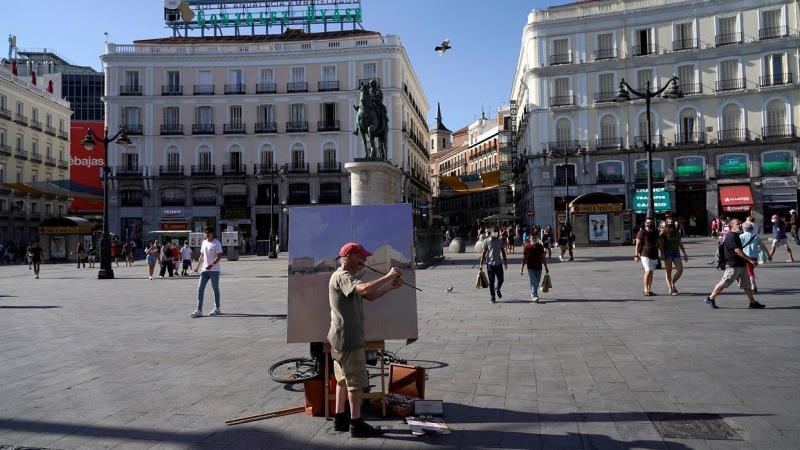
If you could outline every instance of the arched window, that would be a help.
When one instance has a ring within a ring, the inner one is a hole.
[[[214,168],[212,161],[212,155],[210,147],[206,145],[202,145],[198,150],[198,169],[202,172],[213,172]]]
[[[274,164],[274,154],[272,146],[269,144],[262,144],[260,151],[260,163],[265,170],[270,170]]]
[[[180,165],[180,152],[177,146],[171,144],[166,151],[166,169],[170,172],[182,172],[182,168]]]
[[[185,206],[185,189],[181,187],[172,186],[168,186],[161,190],[161,206]]]
[[[560,118],[556,123],[556,145],[560,150],[566,145],[572,145],[572,125],[570,121],[565,118]]]
[[[242,163],[242,149],[238,144],[230,145],[228,159],[229,165],[228,170],[235,173],[240,173],[244,171],[244,167]]]
[[[141,173],[141,168],[139,167],[139,163],[138,150],[133,146],[128,146],[121,155],[122,165],[117,170],[117,172],[130,173]]]
[[[769,102],[767,106],[766,123],[767,127],[775,127],[782,126],[786,124],[786,108],[785,103],[781,101],[776,99]]]
[[[638,118],[638,134],[635,136],[634,145],[638,147],[650,141],[650,132],[652,135],[652,141],[654,146],[658,146],[660,143],[660,136],[656,136],[657,130],[657,126],[655,117],[651,111],[650,116],[650,123],[651,127],[648,134],[648,126],[647,113],[642,111]]]
[[[323,161],[326,168],[331,168],[328,166],[335,166],[337,161],[337,156],[336,145],[331,142],[327,142],[323,147]]]
[[[292,161],[290,169],[297,171],[306,171],[305,152],[303,145],[299,143],[293,145],[291,153],[292,157]]]
[[[609,114],[602,117],[600,124],[600,133],[597,145],[597,149],[610,149],[619,148],[620,144],[620,141],[617,135],[617,119],[612,115]]]
[[[719,136],[719,141],[732,141],[739,142],[744,141],[745,135],[745,131],[742,125],[742,117],[741,108],[735,104],[727,104],[722,111],[721,124]]]

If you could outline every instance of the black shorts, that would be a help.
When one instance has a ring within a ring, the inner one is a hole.
[[[566,238],[560,238],[558,241],[558,245],[563,246],[569,245],[568,244],[568,242]]]

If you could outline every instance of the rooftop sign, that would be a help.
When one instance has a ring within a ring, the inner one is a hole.
[[[247,2],[196,0],[165,0],[164,17],[167,27],[172,28],[176,36],[181,35],[181,29],[187,37],[190,31],[199,30],[201,36],[213,32],[214,36],[223,34],[223,29],[234,29],[234,35],[263,33],[270,34],[270,28],[279,28],[281,34],[289,26],[302,26],[306,32],[311,32],[312,25],[317,25],[327,32],[329,24],[343,30],[346,24],[352,24],[352,28],[361,27],[361,0],[272,0]]]

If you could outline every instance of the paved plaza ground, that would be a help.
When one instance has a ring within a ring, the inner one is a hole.
[[[743,294],[734,287],[717,297],[718,310],[709,310],[702,301],[722,274],[709,265],[716,243],[706,237],[686,240],[690,259],[677,296],[668,296],[662,270],[656,272],[653,297],[642,297],[641,266],[632,261],[633,247],[577,248],[575,262],[550,261],[554,288],[538,305],[530,301],[526,276],[519,276],[520,254],[512,255],[502,299],[491,305],[487,292],[474,289],[478,257],[475,253],[450,254],[439,264],[417,271],[420,338],[413,344],[391,341],[387,345],[411,363],[427,367],[426,398],[444,400],[444,418],[454,432],[449,436],[413,437],[402,420],[371,417],[370,422],[392,428],[382,439],[355,439],[331,431],[324,419],[300,414],[226,427],[223,422],[229,418],[303,405],[303,392],[271,382],[267,369],[276,359],[308,355],[308,345],[285,344],[287,271],[286,253],[276,260],[250,256],[222,264],[222,316],[189,319],[195,305],[196,277],[148,280],[145,263],[115,268],[116,280],[96,280],[97,269],[77,269],[71,264],[45,264],[38,281],[26,266],[0,266],[0,450],[17,446],[53,449],[312,448],[392,448],[737,449],[798,448],[800,435],[800,263],[788,264],[782,251],[774,263],[759,267],[759,298],[766,310],[749,310]],[[647,412],[716,413],[734,430],[734,440],[662,438]]]

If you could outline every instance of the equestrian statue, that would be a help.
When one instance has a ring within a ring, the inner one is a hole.
[[[366,158],[386,160],[388,127],[388,123],[387,110],[383,103],[383,94],[376,80],[372,79],[369,84],[365,84],[360,87],[360,106],[353,105],[357,112],[357,126],[354,134],[358,136],[360,133],[364,145]],[[378,148],[375,147],[375,138],[378,138]],[[369,138],[369,146],[366,144]]]

